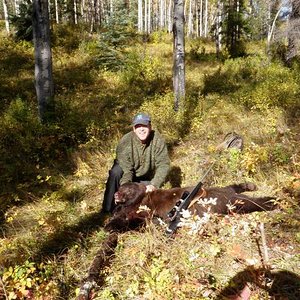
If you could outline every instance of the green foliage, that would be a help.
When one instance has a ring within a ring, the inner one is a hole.
[[[71,30],[62,26],[59,41],[54,50],[54,58],[57,92],[56,103],[57,123],[47,127],[38,122],[33,88],[26,88],[26,97],[16,98],[11,91],[19,92],[24,80],[22,71],[27,67],[26,79],[32,87],[32,49],[29,44],[15,44],[6,38],[1,43],[2,86],[6,89],[0,122],[0,158],[1,172],[0,217],[2,233],[0,238],[1,278],[9,297],[25,298],[24,293],[29,293],[26,298],[73,298],[104,238],[103,221],[98,215],[108,171],[115,154],[115,146],[120,136],[129,130],[131,116],[138,110],[152,114],[153,124],[167,139],[178,185],[187,186],[196,183],[207,166],[216,161],[205,183],[209,185],[224,185],[236,182],[251,181],[257,184],[260,194],[275,196],[282,211],[222,217],[211,215],[196,234],[184,227],[171,241],[164,236],[164,226],[148,224],[144,231],[120,234],[115,256],[110,259],[111,265],[100,271],[104,280],[100,290],[95,289],[94,296],[98,299],[188,299],[192,300],[215,299],[232,277],[250,265],[261,266],[261,260],[254,231],[259,221],[265,223],[268,240],[275,247],[268,247],[271,265],[299,272],[298,242],[299,208],[295,200],[299,195],[299,173],[298,126],[286,122],[286,107],[295,108],[298,95],[299,71],[285,68],[275,62],[269,65],[264,58],[250,57],[226,61],[216,73],[216,67],[222,62],[213,60],[214,54],[207,56],[214,47],[204,41],[191,43],[195,58],[208,62],[200,65],[192,59],[187,61],[187,94],[185,111],[173,112],[173,95],[171,91],[171,45],[158,43],[160,37],[154,35],[152,44],[132,45],[130,40],[118,43],[118,37],[105,37],[105,43],[112,48],[123,49],[121,43],[125,43],[126,64],[116,72],[99,70],[94,63],[94,57],[99,54],[98,39],[81,37],[80,43],[70,35],[69,49],[64,49],[63,33]],[[229,131],[236,131],[245,138],[245,146],[242,152],[234,150],[217,152],[216,147]],[[251,294],[252,299],[267,299],[269,293],[252,284]],[[198,224],[195,218],[190,220],[190,225]],[[79,51],[71,51],[79,46]],[[291,119],[295,124],[299,119]]]
[[[12,102],[4,114],[0,121],[0,155],[4,172],[1,172],[0,181],[3,182],[10,182],[19,177],[19,178],[27,172],[31,172],[30,170],[32,167],[30,160],[36,160],[32,148],[34,137],[41,130],[37,119],[34,115],[34,113],[22,100],[18,99]]]
[[[142,93],[147,96],[162,92],[166,90],[166,85],[168,84],[168,80],[171,80],[167,76],[162,62],[160,58],[148,55],[137,51],[136,53],[131,53],[128,57],[126,67],[122,75],[124,82],[128,85]]]
[[[150,42],[156,44],[168,43],[172,43],[172,39],[170,39],[170,35],[165,31],[160,30],[158,31],[151,32],[150,36],[148,38],[148,42]]]
[[[51,38],[51,42],[53,47],[57,47],[62,48],[68,53],[70,53],[79,47],[79,46],[86,38],[87,34],[83,31],[81,27],[77,25],[61,24],[57,24],[52,27]]]
[[[223,38],[225,41],[226,47],[228,51],[231,58],[233,58],[245,56],[246,52],[246,43],[245,45],[246,36],[249,31],[249,27],[247,21],[245,17],[245,5],[244,1],[239,1],[239,10],[236,6],[236,1],[232,1],[234,2],[224,3],[224,7],[226,15],[225,19],[222,25]]]
[[[70,124],[66,127],[60,127],[58,123],[50,126],[40,124],[37,115],[36,109],[34,109],[27,103],[21,99],[17,99],[11,102],[7,109],[3,113],[0,123],[0,159],[3,170],[0,175],[0,182],[3,186],[4,182],[12,184],[26,180],[31,180],[35,181],[36,176],[40,174],[46,167],[51,160],[53,164],[61,162],[65,159],[70,148],[74,147],[76,139],[83,135],[78,130],[75,135],[72,130],[76,131],[72,126],[69,129]],[[64,161],[66,167],[67,165]]]
[[[0,271],[0,275],[2,279],[1,283],[2,283],[8,297],[7,299],[24,299],[31,298],[33,295],[38,296],[42,296],[47,293],[54,295],[54,291],[56,288],[56,284],[50,280],[53,272],[51,264],[47,264],[41,263],[38,265],[34,262],[27,261],[22,265],[17,265]]]
[[[105,69],[116,70],[123,68],[126,62],[126,53],[125,48],[135,40],[136,35],[132,21],[132,16],[128,15],[127,10],[123,9],[115,12],[114,18],[111,18],[108,23],[103,27],[99,37],[98,54],[95,59],[96,64],[100,67]]]
[[[206,38],[197,38],[191,40],[187,42],[187,45],[190,49],[186,56],[188,61],[188,59],[189,59],[197,61],[206,62],[215,62],[216,60],[216,55],[214,51],[215,50],[215,46],[212,42],[212,41]]]
[[[270,152],[271,157],[271,161],[275,162],[273,163],[279,165],[284,165],[288,164],[291,160],[292,154],[287,146],[280,143],[276,143],[271,150],[271,154]]]
[[[0,50],[0,63],[1,67],[0,78],[0,84],[1,112],[17,97],[25,99],[30,103],[34,100],[32,96],[34,92],[33,75],[33,66],[34,62],[33,47],[32,43],[23,40],[16,42],[14,38],[6,36],[1,37]]]
[[[230,95],[231,100],[244,105],[249,108],[253,108],[265,110],[271,107],[282,107],[286,109],[292,109],[298,105],[299,91],[298,87],[299,83],[299,75],[278,63],[273,63],[267,64],[263,58],[255,57],[246,57],[248,58],[231,60],[226,61],[223,67],[218,70],[215,74],[207,76],[205,79],[204,93],[210,93],[215,92]]]
[[[154,128],[157,128],[163,135],[168,143],[171,144],[177,143],[180,139],[183,133],[186,128],[183,126],[184,122],[184,110],[176,113],[173,108],[173,104],[174,100],[173,93],[169,93],[162,96],[157,96],[146,101],[141,106],[138,110],[144,111],[148,113],[152,116],[152,121]]]
[[[15,37],[17,41],[23,40],[28,41],[32,41],[33,37],[32,19],[33,7],[32,3],[30,0],[26,0],[19,3],[19,14],[10,16],[10,20],[12,24],[15,28]]]
[[[269,52],[270,57],[274,60],[278,60],[282,62],[285,62],[286,60],[287,50],[287,46],[284,42],[280,41],[276,41],[276,42],[271,43],[270,47]]]

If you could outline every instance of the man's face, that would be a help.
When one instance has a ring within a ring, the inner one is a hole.
[[[133,129],[134,132],[141,141],[143,144],[146,141],[151,131],[151,124],[147,125],[138,124],[134,126]]]

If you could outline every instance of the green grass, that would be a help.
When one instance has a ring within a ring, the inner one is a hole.
[[[95,290],[94,299],[218,299],[229,282],[236,279],[249,281],[253,299],[268,299],[268,293],[263,284],[268,274],[256,275],[262,269],[261,235],[257,228],[259,222],[264,222],[270,264],[275,275],[286,269],[299,284],[300,256],[299,238],[300,153],[298,148],[299,132],[299,91],[299,78],[297,70],[290,70],[275,62],[267,64],[261,45],[251,45],[249,56],[243,59],[219,61],[214,58],[214,46],[208,41],[187,42],[187,56],[186,73],[187,96],[184,110],[176,114],[173,110],[172,81],[172,39],[165,35],[154,35],[149,43],[128,45],[126,67],[116,71],[108,70],[95,63],[97,39],[85,37],[73,47],[65,50],[59,45],[53,49],[54,78],[56,87],[57,119],[55,124],[45,127],[38,123],[33,83],[33,50],[30,44],[16,44],[2,33],[4,40],[0,45],[0,62],[5,71],[0,77],[2,103],[0,135],[1,166],[5,171],[0,174],[1,193],[0,197],[1,221],[0,252],[1,296],[24,298],[33,293],[36,299],[74,299],[81,280],[85,277],[90,264],[106,235],[102,227],[104,221],[99,216],[108,171],[112,164],[118,139],[130,129],[131,116],[138,110],[148,111],[153,116],[153,125],[165,135],[170,151],[173,170],[168,187],[175,183],[183,186],[196,184],[206,169],[215,161],[213,168],[205,181],[206,185],[224,185],[247,180],[255,182],[258,187],[257,195],[275,196],[280,208],[272,212],[255,213],[250,215],[225,217],[213,216],[195,232],[191,233],[187,228],[181,230],[174,240],[168,240],[164,234],[164,228],[150,224],[144,231],[121,234],[115,256],[111,261],[111,265],[100,272],[105,282]],[[229,131],[236,131],[244,137],[245,146],[241,153],[232,151],[217,152],[216,147]],[[295,299],[295,283],[289,280],[291,294],[289,299]]]

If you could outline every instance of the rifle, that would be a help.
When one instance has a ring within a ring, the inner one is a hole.
[[[200,181],[194,188],[190,193],[188,191],[184,191],[180,200],[178,200],[173,208],[169,211],[168,216],[170,219],[170,221],[165,233],[169,236],[170,236],[175,233],[177,229],[180,222],[181,215],[183,210],[187,209],[191,202],[203,185],[202,181],[203,181],[212,168],[215,162],[208,168],[208,169],[202,177]]]
[[[203,184],[202,182],[205,178],[212,168],[216,161],[215,160],[207,170],[203,176],[200,181],[190,193],[186,191],[182,194],[181,198],[170,211],[168,214],[169,219],[170,219],[168,227],[166,230],[166,234],[170,236],[170,235],[174,234],[177,229],[180,222],[182,211],[188,208],[190,204],[193,199],[197,194]],[[230,132],[225,136],[224,140],[217,148],[218,150],[231,148],[235,148],[241,150],[243,147],[243,138],[235,132]]]

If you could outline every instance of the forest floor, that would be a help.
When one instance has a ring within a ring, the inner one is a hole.
[[[156,40],[129,46],[123,55],[127,55],[126,67],[116,70],[99,67],[96,58],[96,39],[82,42],[77,49],[67,52],[58,47],[53,49],[53,59],[57,109],[60,119],[55,126],[41,129],[35,123],[32,45],[25,43],[15,43],[9,38],[3,39],[0,46],[0,62],[4,71],[0,78],[3,102],[0,142],[2,148],[11,149],[0,154],[11,159],[10,165],[2,161],[10,177],[9,184],[2,184],[1,203],[0,268],[0,299],[74,299],[93,259],[108,234],[102,229],[106,220],[100,214],[106,179],[114,158],[116,145],[120,137],[129,130],[132,116],[138,111],[145,111],[151,114],[154,128],[162,132],[168,143],[172,164],[170,179],[164,189],[174,185],[189,186],[197,183],[205,171],[213,164],[213,168],[204,182],[205,186],[219,186],[248,181],[254,182],[258,188],[254,195],[274,196],[278,208],[273,211],[238,215],[220,216],[212,214],[195,229],[192,221],[178,231],[173,240],[165,236],[165,227],[149,223],[144,230],[119,234],[117,247],[107,266],[99,272],[99,281],[93,292],[92,299],[227,299],[300,299],[300,211],[299,207],[300,185],[299,116],[299,75],[278,62],[268,62],[261,45],[249,45],[249,57],[219,61],[215,58],[213,45],[202,41],[186,43],[186,83],[187,95],[184,112],[173,112],[172,79],[172,40],[168,35]],[[217,152],[216,148],[227,133],[234,131],[244,137],[244,150]]]

